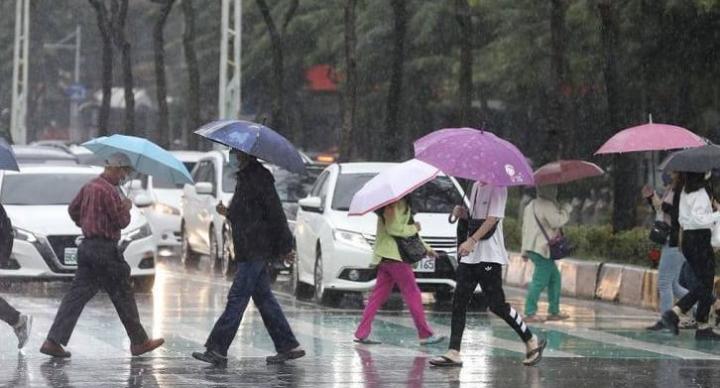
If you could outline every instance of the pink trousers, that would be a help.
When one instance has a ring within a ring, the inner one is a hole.
[[[433,333],[428,324],[425,316],[421,297],[421,293],[416,281],[412,268],[408,263],[399,262],[383,262],[378,266],[378,270],[376,284],[369,298],[367,305],[364,310],[361,322],[355,333],[355,337],[359,339],[364,339],[370,336],[373,321],[377,312],[389,297],[396,283],[401,292],[403,299],[408,306],[420,338],[422,339],[430,337]]]

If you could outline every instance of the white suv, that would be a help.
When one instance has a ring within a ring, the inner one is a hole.
[[[77,267],[77,247],[81,233],[68,214],[68,206],[83,185],[103,173],[101,168],[85,166],[67,166],[23,165],[20,172],[0,172],[0,200],[13,224],[15,239],[9,264],[0,270],[0,279],[35,279],[39,280],[72,279]],[[137,207],[131,209],[131,223],[123,230],[120,244],[124,257],[131,269],[131,275],[138,290],[150,291],[154,285],[156,247],[150,226]],[[135,206],[148,206],[151,201],[145,196],[139,196],[135,198]]]
[[[292,277],[295,296],[308,297],[314,294],[316,301],[323,303],[336,303],[344,292],[361,292],[371,289],[375,282],[375,269],[370,267],[378,217],[373,213],[358,217],[348,217],[348,209],[353,195],[370,179],[393,164],[389,163],[348,163],[331,165],[319,176],[308,197],[299,201],[300,209],[297,215],[295,234],[297,245],[298,260]],[[414,269],[418,283],[422,291],[434,291],[439,299],[448,299],[455,287],[454,275],[456,266],[456,227],[448,222],[448,216],[454,205],[461,203],[463,196],[461,186],[452,178],[442,175],[412,193],[414,217],[422,226],[421,236],[436,250],[448,253],[435,261],[424,261]]]

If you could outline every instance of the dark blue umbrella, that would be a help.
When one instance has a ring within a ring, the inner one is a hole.
[[[11,146],[7,142],[4,138],[0,137],[0,170],[8,170],[19,171],[19,169],[14,152]]]
[[[198,129],[195,133],[210,140],[230,147],[246,153],[295,173],[304,173],[305,165],[297,149],[284,137],[266,126],[252,122],[237,120],[219,120],[207,124]]]

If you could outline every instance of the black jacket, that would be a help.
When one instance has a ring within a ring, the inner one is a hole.
[[[5,263],[7,263],[9,259],[11,254],[14,241],[14,233],[13,233],[11,221],[7,215],[3,206],[0,204],[0,267],[3,267]]]
[[[235,257],[238,261],[255,260],[272,260],[290,252],[293,248],[293,240],[281,202],[275,188],[273,175],[258,162],[254,161],[237,174],[236,188],[228,210],[227,217],[232,228]]]

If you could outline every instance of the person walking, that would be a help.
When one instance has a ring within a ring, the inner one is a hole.
[[[18,349],[22,349],[27,344],[32,326],[32,317],[26,314],[22,314],[10,305],[4,298],[0,297],[0,319],[12,327],[18,340]],[[14,235],[11,221],[2,205],[0,205],[0,268],[7,268],[10,258],[14,241]]]
[[[295,259],[292,236],[278,195],[275,189],[273,176],[255,157],[234,149],[229,156],[232,167],[237,168],[236,187],[229,208],[219,203],[216,209],[218,213],[226,217],[231,225],[237,269],[229,294],[225,310],[216,322],[205,344],[206,351],[192,353],[193,358],[216,365],[224,365],[227,361],[227,352],[236,335],[244,313],[251,298],[259,311],[265,326],[274,344],[277,354],[266,358],[267,363],[279,363],[302,357],[306,354],[296,339],[272,291],[269,270],[269,261],[278,258],[291,262]]]
[[[363,312],[361,321],[355,333],[355,342],[365,344],[379,344],[380,342],[369,339],[373,321],[379,309],[388,299],[395,285],[399,288],[403,299],[408,306],[418,333],[420,345],[429,345],[441,342],[445,337],[435,336],[426,319],[422,303],[421,293],[416,281],[412,266],[404,261],[395,238],[411,237],[419,233],[422,225],[412,220],[412,211],[407,199],[403,198],[379,210],[373,260],[370,265],[377,267],[376,283]],[[427,244],[423,242],[427,250],[427,255],[437,258],[437,254]]]
[[[66,358],[72,355],[62,347],[67,345],[81,313],[86,304],[102,289],[107,292],[124,326],[131,343],[130,351],[133,356],[141,355],[156,349],[164,343],[164,339],[150,339],[141,324],[136,302],[130,282],[130,267],[125,261],[118,247],[121,232],[130,222],[131,200],[121,197],[119,184],[126,179],[132,170],[131,160],[121,152],[109,156],[103,173],[82,187],[69,206],[68,211],[71,218],[82,230],[83,239],[78,248],[78,266],[70,289],[63,299],[47,337],[39,352],[55,357]]]
[[[517,334],[526,345],[526,354],[523,364],[529,366],[536,365],[541,359],[547,340],[539,338],[531,332],[519,313],[507,303],[502,285],[502,266],[508,264],[502,226],[507,200],[507,188],[475,182],[471,191],[472,204],[470,211],[462,207],[456,207],[453,212],[454,217],[482,222],[476,231],[471,229],[466,241],[461,244],[459,250],[460,262],[456,271],[456,286],[453,301],[449,350],[444,355],[431,359],[430,364],[436,366],[462,366],[463,362],[460,353],[463,332],[465,327],[468,304],[478,284],[486,297],[490,311],[505,321]]]
[[[522,225],[522,251],[524,260],[531,260],[534,266],[533,276],[527,292],[525,304],[525,322],[543,322],[541,318],[536,315],[538,308],[538,299],[543,290],[547,288],[548,301],[549,305],[547,320],[554,321],[568,319],[568,315],[560,311],[561,275],[555,262],[550,256],[549,240],[555,237],[560,233],[560,229],[569,221],[572,208],[571,204],[558,205],[557,196],[558,189],[556,185],[537,186],[537,198],[533,200],[525,207]]]
[[[712,200],[707,187],[707,181],[712,173],[702,173],[686,172],[684,189],[680,193],[678,222],[683,231],[680,240],[681,250],[698,282],[695,286],[670,309],[663,312],[662,317],[662,323],[676,335],[679,335],[679,326],[680,316],[690,310],[694,304],[698,303],[696,317],[698,327],[695,333],[696,340],[709,340],[716,341],[720,340],[720,334],[715,333],[708,321],[710,309],[714,301],[713,292],[715,269],[714,251],[711,244],[712,228],[715,223],[720,221],[720,204],[716,201]]]

